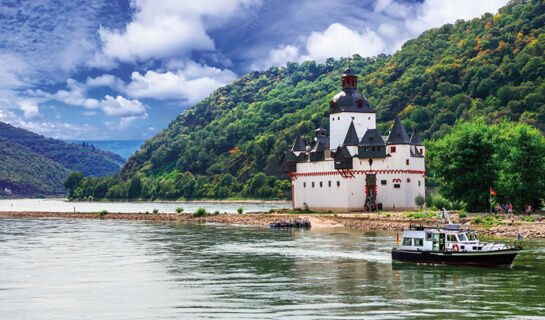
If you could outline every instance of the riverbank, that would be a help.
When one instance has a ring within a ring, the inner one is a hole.
[[[343,227],[366,231],[399,231],[413,224],[433,225],[442,222],[437,218],[426,219],[416,219],[404,217],[402,213],[370,214],[295,214],[273,213],[223,214],[201,216],[197,217],[190,214],[151,213],[147,214],[139,213],[109,213],[101,215],[97,213],[76,213],[70,212],[66,213],[48,212],[0,212],[0,217],[21,218],[59,218],[82,219],[107,219],[183,223],[213,223],[251,225],[257,225],[268,227],[268,223],[278,220],[307,218],[311,221],[313,228],[322,228]],[[471,224],[471,228],[479,231],[479,234],[494,237],[517,239],[519,232],[524,239],[545,239],[545,223],[523,221],[517,216],[514,225],[510,225],[510,221],[487,228],[482,224]],[[454,218],[454,223],[470,223],[471,217],[463,219]]]

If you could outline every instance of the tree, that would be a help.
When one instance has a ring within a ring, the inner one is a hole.
[[[498,173],[498,168],[495,158],[495,147],[493,137],[495,128],[487,125],[483,118],[478,118],[471,122],[456,122],[455,126],[451,133],[442,138],[427,144],[427,158],[430,168],[435,173],[435,177],[441,184],[440,191],[449,199],[453,201],[462,201],[466,203],[469,210],[487,210],[489,206],[488,199],[489,189],[497,179]]]
[[[139,198],[141,194],[142,186],[141,181],[139,177],[135,177],[131,179],[130,180],[128,190],[128,198],[134,199],[135,198]]]
[[[69,192],[69,197],[73,196],[73,191],[80,186],[83,179],[84,179],[84,175],[80,172],[79,171],[75,171],[75,172],[70,173],[64,182],[64,186]]]
[[[531,205],[535,208],[539,208],[545,198],[545,159],[543,156],[545,153],[545,139],[537,129],[525,124],[516,124],[504,122],[500,126],[500,132],[497,139],[497,145],[501,146],[499,151],[498,160],[500,164],[499,182],[497,190],[498,196],[506,202],[512,203],[515,210],[522,211],[525,205]]]

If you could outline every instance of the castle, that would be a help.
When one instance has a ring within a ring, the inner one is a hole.
[[[309,209],[317,211],[359,211],[372,208],[389,210],[416,209],[415,199],[417,195],[425,196],[425,149],[416,131],[409,137],[400,119],[396,117],[393,127],[387,136],[381,136],[376,127],[376,111],[371,108],[367,99],[357,91],[357,77],[349,65],[342,76],[342,90],[331,99],[329,107],[330,139],[326,135],[326,130],[321,126],[315,131],[317,136],[308,144],[298,134],[291,150],[283,152],[283,167],[292,181],[292,200],[294,208]]]

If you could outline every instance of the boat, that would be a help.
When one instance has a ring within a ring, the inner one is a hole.
[[[282,220],[277,220],[273,222],[270,223],[270,228],[310,228],[311,224],[307,217],[303,219],[288,220],[280,221]]]
[[[500,243],[481,242],[478,237],[475,231],[468,229],[464,229],[461,224],[454,224],[450,223],[443,226],[435,226],[429,227],[410,225],[409,230],[403,230],[401,243],[398,235],[397,245],[392,250],[392,260],[421,263],[484,266],[510,266],[517,255],[523,248],[519,246],[510,246]]]

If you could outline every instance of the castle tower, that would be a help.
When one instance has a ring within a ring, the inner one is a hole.
[[[371,108],[368,100],[357,91],[357,76],[349,66],[341,77],[342,81],[342,91],[335,95],[330,102],[330,148],[334,150],[343,145],[347,130],[353,121],[357,136],[362,137],[368,129],[376,129],[376,111]]]

